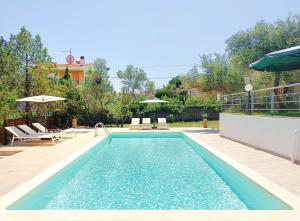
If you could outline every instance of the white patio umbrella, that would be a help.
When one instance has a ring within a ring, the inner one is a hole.
[[[155,98],[151,99],[139,102],[140,103],[168,103],[168,101],[157,99],[159,98]]]
[[[42,103],[55,101],[59,101],[66,100],[66,98],[52,96],[42,95],[38,95],[40,96],[35,96],[29,97],[18,99],[15,101],[26,102],[35,102]]]
[[[18,99],[15,101],[22,102],[27,102],[40,103],[44,103],[58,101],[66,100],[66,98],[59,97],[53,96],[42,95],[38,95],[38,96],[27,97],[19,99]],[[46,122],[46,112],[45,114],[45,124]]]
[[[162,100],[158,98],[154,97],[153,99],[149,99],[144,101],[139,102],[139,103],[146,104],[150,104],[165,103],[169,103],[168,101]],[[156,111],[156,107],[155,110],[155,125],[156,123],[156,114],[157,116]]]

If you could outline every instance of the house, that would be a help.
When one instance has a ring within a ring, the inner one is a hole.
[[[199,89],[195,88],[189,88],[191,89],[187,89],[187,91],[188,95],[192,97],[196,97],[200,96],[200,92]]]
[[[74,57],[70,55],[66,58],[67,62],[66,64],[56,64],[55,62],[54,67],[57,71],[58,69],[59,77],[60,78],[62,78],[65,74],[66,68],[68,68],[71,79],[75,81],[78,84],[84,82],[85,78],[85,74],[88,69],[90,65],[89,64],[85,64],[85,60],[84,56],[81,56],[79,61],[75,61]]]

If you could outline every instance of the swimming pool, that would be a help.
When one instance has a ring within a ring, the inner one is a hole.
[[[29,193],[8,207],[8,209],[19,210],[289,210],[291,207],[208,151],[182,133],[141,133],[113,133],[112,138],[106,138],[77,159],[44,182]]]

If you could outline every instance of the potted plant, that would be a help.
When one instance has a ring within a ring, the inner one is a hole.
[[[202,116],[203,120],[203,127],[205,128],[209,127],[208,126],[207,120],[208,116],[207,114],[203,114]]]
[[[73,117],[72,115],[72,128],[77,128],[78,124],[77,126],[77,120],[74,115]]]

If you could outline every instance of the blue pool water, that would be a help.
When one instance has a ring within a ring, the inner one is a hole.
[[[273,210],[291,209],[289,206],[252,181],[193,141],[181,133],[113,133],[112,138],[107,138],[101,142],[29,193],[9,207],[8,209],[26,210],[70,210],[74,209],[85,210],[132,210],[136,209],[149,210],[178,210],[182,209],[193,210],[244,210],[253,209],[260,210],[264,209]]]

